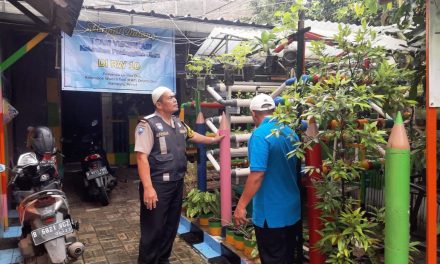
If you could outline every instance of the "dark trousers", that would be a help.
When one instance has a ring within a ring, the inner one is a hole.
[[[140,203],[140,217],[141,235],[139,247],[139,251],[138,264],[156,264],[169,263],[168,258],[170,257],[174,240],[177,232],[181,212],[183,189],[183,180],[168,182],[153,182],[153,186],[158,196],[158,200],[156,208],[149,211],[143,201],[143,187],[141,183],[139,187]]]
[[[300,220],[296,224],[289,226],[281,228],[268,228],[266,221],[263,228],[255,226],[255,231],[258,247],[260,258],[262,264],[303,264],[297,261],[296,251],[297,247],[297,233],[300,232]]]

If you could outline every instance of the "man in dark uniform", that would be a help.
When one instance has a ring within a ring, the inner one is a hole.
[[[137,154],[138,173],[141,181],[139,188],[141,206],[140,213],[141,237],[140,241],[138,263],[143,264],[169,263],[172,247],[177,231],[181,211],[183,191],[183,178],[185,174],[187,162],[185,153],[186,147],[186,138],[196,143],[211,144],[217,143],[221,140],[222,136],[209,137],[196,133],[172,114],[178,110],[178,105],[174,93],[167,87],[157,87],[152,94],[152,100],[156,110],[154,114],[144,117],[136,127],[135,140],[135,150]]]

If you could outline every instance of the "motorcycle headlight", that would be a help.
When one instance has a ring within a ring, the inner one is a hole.
[[[50,179],[50,175],[48,174],[44,174],[40,176],[40,182],[44,182]]]

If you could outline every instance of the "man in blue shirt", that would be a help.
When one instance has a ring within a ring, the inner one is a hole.
[[[259,94],[251,100],[250,108],[253,119],[257,127],[252,134],[248,144],[248,149],[251,172],[247,179],[243,193],[237,205],[234,215],[236,224],[246,224],[246,206],[253,198],[253,212],[252,219],[254,224],[260,257],[263,264],[281,264],[294,263],[294,256],[296,245],[296,235],[300,230],[299,222],[301,214],[300,192],[297,183],[297,177],[296,168],[297,158],[287,158],[287,154],[294,149],[293,145],[298,138],[294,131],[288,127],[279,125],[272,115],[275,108],[275,103],[269,95]],[[274,130],[279,131],[279,135],[271,135]]]

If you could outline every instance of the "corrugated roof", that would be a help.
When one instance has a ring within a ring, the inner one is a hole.
[[[227,20],[223,18],[215,19],[209,19],[206,17],[193,17],[189,14],[184,16],[175,16],[172,14],[168,14],[158,13],[153,10],[148,12],[136,11],[133,9],[130,10],[118,8],[113,5],[110,8],[104,7],[86,6],[82,9],[90,10],[103,11],[120,13],[129,14],[133,14],[152,17],[164,19],[172,19],[182,21],[186,21],[206,23],[222,25],[230,25],[244,27],[251,27],[255,28],[270,29],[274,27],[267,24],[263,25],[252,23],[243,22],[238,19],[236,20]]]
[[[407,47],[407,43],[405,40],[399,39],[389,35],[391,33],[395,33],[399,30],[396,25],[386,26],[372,27],[373,30],[377,32],[377,36],[372,45],[375,46],[381,46],[388,50],[411,50]],[[350,40],[354,40],[356,33],[362,26],[350,24],[336,23],[327,21],[305,20],[305,27],[311,27],[311,32],[318,34],[326,38],[331,38],[339,32],[339,25],[345,26],[349,27],[352,33],[348,38]]]
[[[244,40],[249,40],[261,36],[261,32],[265,29],[254,29],[238,28],[232,29],[225,27],[218,26],[213,29],[210,34],[200,47],[195,55],[197,56],[199,55],[204,56],[217,55],[226,53],[226,51],[230,51],[235,48],[238,44]],[[228,39],[226,42],[226,37]]]
[[[239,36],[245,39],[251,39],[257,36],[259,37],[261,33],[264,29],[246,30],[248,29],[233,29],[225,28],[218,26],[220,27],[215,27],[195,55],[206,56],[214,54],[219,55],[225,53],[226,49],[226,46],[224,38],[228,35],[233,36]],[[310,32],[320,36],[324,39],[333,39],[335,35],[339,32],[339,25],[348,26],[352,33],[348,36],[348,40],[354,41],[357,32],[362,26],[356,25],[330,22],[326,21],[305,20],[305,27],[311,27]],[[389,35],[391,33],[395,33],[398,31],[397,27],[392,25],[393,26],[379,27],[372,27],[377,33],[376,39],[372,43],[373,47],[381,46],[388,50],[412,50],[413,48],[408,48],[405,40],[399,39]],[[342,51],[332,46],[326,45],[325,52],[329,55],[333,55],[334,56],[342,52]],[[243,40],[239,38],[233,38],[228,41],[228,46],[227,50],[230,51]],[[305,55],[307,59],[316,59],[316,55],[310,50],[310,42],[307,42]],[[294,42],[289,45],[289,50],[296,50],[296,42]],[[279,34],[278,38],[283,38],[284,36]],[[282,52],[278,54],[280,56],[284,53]]]
[[[148,12],[153,10],[157,13],[166,14],[172,14],[179,17],[185,16],[190,13],[192,17],[202,18],[200,17],[206,17],[209,19],[217,19],[222,17],[226,20],[234,21],[235,19],[245,17],[250,17],[254,14],[249,0],[84,0],[83,6],[99,8],[109,8],[113,5],[115,8],[129,11],[134,10],[138,12]]]
[[[190,15],[182,16],[176,16],[169,14],[159,13],[155,11],[151,11],[147,12],[138,10],[145,10],[145,8],[141,9],[128,9],[134,6],[127,3],[140,2],[146,2],[133,0],[127,1],[124,9],[118,8],[122,5],[113,6],[103,5],[100,4],[112,2],[109,0],[96,1],[96,6],[83,6],[78,20],[88,22],[113,24],[123,26],[131,26],[150,27],[175,29],[178,34],[187,35],[182,32],[196,32],[205,34],[209,34],[215,26],[223,26],[231,28],[243,28],[254,29],[258,28],[265,29],[269,29],[273,27],[269,25],[260,25],[253,23],[247,23],[239,20],[213,19],[198,17],[194,17]],[[11,15],[17,18],[23,17],[31,25],[34,23],[19,10],[9,2],[4,0],[0,0],[0,17],[5,17]],[[22,2],[23,6],[32,10],[29,4]]]

